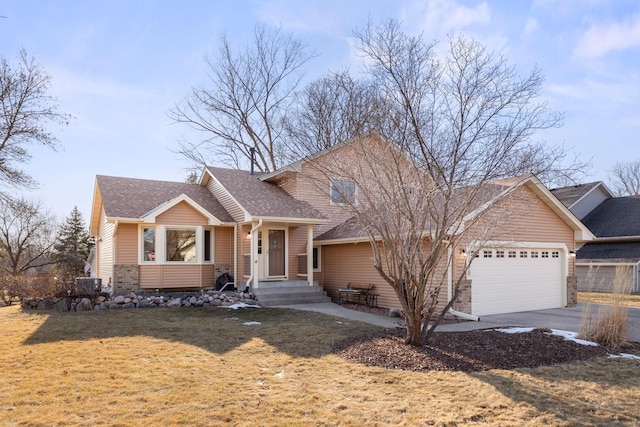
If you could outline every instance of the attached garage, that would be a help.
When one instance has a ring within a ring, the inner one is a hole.
[[[505,247],[501,248],[482,249],[474,252],[474,258],[466,276],[471,280],[472,314],[477,316],[564,307],[566,283],[566,251],[558,248],[547,248],[531,247],[523,248]]]

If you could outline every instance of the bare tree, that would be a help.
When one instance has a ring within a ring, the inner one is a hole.
[[[640,195],[640,160],[634,160],[636,161],[621,162],[623,161],[617,162],[609,174],[610,182],[612,190],[618,197]]]
[[[309,83],[301,92],[297,93],[295,107],[287,116],[285,121],[288,140],[290,149],[288,153],[293,156],[298,156],[285,159],[290,162],[333,146],[338,143],[369,132],[376,129],[378,112],[383,110],[382,103],[375,86],[372,82],[362,79],[354,79],[346,69],[338,72],[331,73],[316,81]]]
[[[35,62],[34,57],[29,57],[25,50],[21,50],[19,55],[17,64],[11,65],[4,57],[0,61],[0,184],[21,187],[28,187],[34,184],[33,178],[19,168],[31,159],[27,146],[31,144],[39,144],[55,149],[57,141],[54,135],[45,128],[48,123],[67,125],[71,116],[59,113],[56,99],[49,94],[51,78],[41,66]]]
[[[247,163],[251,156],[251,149],[255,149],[257,167],[265,172],[278,169],[283,154],[286,150],[284,138],[283,119],[290,107],[294,94],[303,76],[303,67],[313,56],[304,44],[279,30],[268,30],[262,26],[257,26],[254,31],[252,44],[239,52],[235,52],[225,35],[222,39],[222,45],[217,56],[210,56],[205,59],[209,80],[207,85],[192,88],[191,94],[181,104],[177,104],[168,114],[177,123],[183,123],[203,133],[204,139],[198,143],[182,142],[178,152],[197,165],[202,165],[213,159],[221,159],[237,167]]]
[[[31,269],[51,265],[55,262],[51,256],[51,251],[55,243],[55,233],[56,227],[55,218],[44,208],[40,202],[33,202],[23,199],[0,200],[0,269],[14,276],[24,273]]]
[[[396,20],[379,26],[370,25],[356,33],[360,50],[367,60],[368,71],[385,101],[384,121],[379,127],[383,137],[379,146],[352,144],[354,152],[346,154],[340,150],[332,150],[318,166],[326,176],[352,181],[355,185],[338,186],[338,191],[344,191],[340,200],[353,214],[352,226],[368,236],[372,249],[375,269],[394,290],[402,306],[407,328],[406,341],[414,345],[425,343],[459,294],[468,264],[452,279],[452,298],[444,304],[439,304],[441,291],[447,284],[446,272],[455,259],[451,249],[463,242],[473,241],[479,244],[489,239],[498,226],[495,222],[471,215],[488,200],[507,188],[496,181],[508,175],[528,172],[524,164],[520,170],[514,161],[535,131],[559,126],[562,117],[537,100],[542,82],[541,73],[536,69],[522,79],[503,57],[497,57],[476,41],[462,36],[450,38],[448,57],[438,57],[433,44],[402,32]],[[359,159],[355,169],[344,160],[349,157]]]

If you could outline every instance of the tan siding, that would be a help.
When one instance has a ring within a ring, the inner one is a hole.
[[[289,279],[296,279],[298,274],[298,254],[306,253],[306,246],[307,226],[300,226],[298,227],[290,227],[288,232],[289,242],[288,241],[289,246],[288,250],[289,258],[288,262],[289,270]]]
[[[322,284],[325,291],[333,298],[338,298],[338,289],[345,288],[349,282],[364,283],[370,283],[374,285],[374,293],[378,294],[378,306],[389,308],[401,308],[394,290],[380,277],[373,267],[372,250],[369,243],[357,243],[359,244],[331,245],[322,247]]]
[[[201,272],[202,276],[201,283],[202,287],[207,288],[211,287],[211,288],[215,287],[215,270],[214,265],[201,265]]]
[[[138,228],[137,224],[119,224],[117,232],[116,264],[138,264]]]
[[[234,246],[233,242],[234,236],[234,228],[230,227],[218,227],[214,229],[215,237],[214,235],[215,255],[215,262],[219,264],[233,264],[233,252]]]
[[[139,285],[141,289],[184,288],[211,287],[213,282],[213,265],[204,266],[195,264],[197,265],[141,265],[139,275]]]
[[[98,277],[102,279],[103,285],[105,285],[111,281],[113,274],[113,239],[114,223],[107,223],[103,208],[100,217],[98,231]]]
[[[181,225],[204,225],[208,224],[208,219],[197,211],[186,202],[180,202],[172,208],[161,214],[156,219],[157,224]]]
[[[245,221],[244,212],[238,204],[218,182],[215,178],[211,178],[206,186],[209,190],[229,213],[233,218],[237,222],[241,222]]]
[[[276,184],[294,198],[298,198],[298,178],[296,173],[291,172],[287,172],[279,178]]]

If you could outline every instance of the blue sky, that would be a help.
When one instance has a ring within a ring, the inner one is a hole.
[[[551,144],[564,144],[584,160],[593,159],[592,175],[586,180],[605,180],[615,161],[640,159],[637,139],[640,129],[640,2],[620,0],[534,0],[530,1],[396,0],[361,1],[337,0],[311,1],[293,0],[173,1],[69,1],[4,0],[0,6],[0,40],[0,55],[13,62],[23,47],[53,76],[52,93],[59,98],[60,109],[77,117],[68,127],[51,129],[61,142],[58,152],[36,147],[31,150],[34,159],[23,167],[41,183],[38,189],[24,193],[29,198],[40,198],[62,221],[77,204],[88,223],[96,174],[183,181],[188,164],[172,151],[180,138],[193,139],[199,137],[169,120],[166,112],[194,86],[205,81],[203,55],[216,52],[222,33],[239,46],[248,40],[255,23],[281,27],[307,43],[318,55],[308,66],[308,80],[345,66],[357,67],[358,58],[353,46],[352,31],[369,21],[398,18],[410,34],[424,33],[426,39],[446,42],[447,36],[461,32],[472,36],[503,55],[524,74],[537,65],[546,77],[542,94],[554,109],[565,112],[564,126],[537,136]]]

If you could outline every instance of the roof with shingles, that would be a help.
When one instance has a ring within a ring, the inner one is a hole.
[[[598,237],[640,236],[640,197],[636,196],[630,197],[623,197],[608,199],[604,201],[591,212],[583,218],[582,222]]]
[[[562,187],[550,190],[555,197],[567,207],[569,207],[594,188],[601,183],[599,182],[594,182]]]
[[[213,167],[206,168],[250,215],[255,217],[278,218],[325,220],[325,216],[305,202],[296,199],[284,190],[273,183],[260,180],[260,174],[252,174],[248,171]]]
[[[576,257],[578,260],[599,259],[635,260],[636,261],[640,260],[640,242],[606,242],[600,243],[594,242],[586,244],[576,252]]]
[[[183,194],[187,196],[222,222],[233,222],[232,217],[206,187],[196,184],[167,181],[152,180],[98,175],[96,180],[102,199],[106,216],[114,218],[141,218],[154,209]]]

